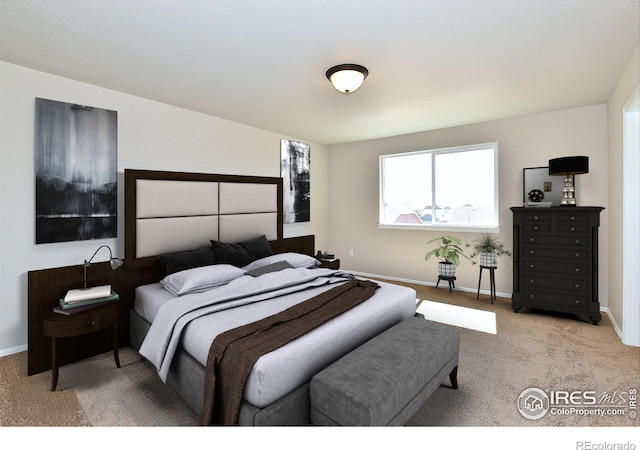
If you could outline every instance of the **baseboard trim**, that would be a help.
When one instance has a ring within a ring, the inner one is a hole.
[[[607,307],[602,307],[601,306],[600,311],[607,315],[617,335],[622,343],[624,343],[623,337],[623,333],[621,328],[617,323],[613,315],[612,315]]]
[[[367,273],[364,272],[348,271],[356,275],[364,277],[376,278],[385,280],[402,282],[427,286],[434,287],[436,286],[436,283],[419,280],[405,279],[407,278],[392,277],[383,275]],[[477,288],[473,288],[463,287],[456,286],[455,290],[459,291],[477,293]],[[496,292],[496,297],[501,297],[511,299],[511,293]],[[481,294],[490,295],[490,291],[481,289],[480,292]],[[448,289],[448,284],[445,283],[443,286],[442,282],[439,288],[444,288]]]
[[[25,345],[18,346],[5,349],[0,349],[0,357],[7,356],[13,354],[22,352],[27,350],[29,346]]]

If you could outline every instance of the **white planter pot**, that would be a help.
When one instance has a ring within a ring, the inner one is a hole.
[[[439,262],[438,265],[438,272],[440,276],[445,277],[455,277],[456,271],[456,266],[452,263]]]
[[[494,252],[481,252],[480,255],[480,264],[481,266],[490,267],[497,267],[497,254]]]

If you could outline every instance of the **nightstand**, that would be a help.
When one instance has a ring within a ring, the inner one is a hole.
[[[334,270],[338,270],[340,267],[340,259],[333,259],[329,260],[327,259],[318,258],[318,261],[320,261],[320,265],[318,267],[322,268],[326,268]]]
[[[118,325],[119,305],[116,301],[73,315],[68,316],[50,311],[46,313],[43,319],[43,335],[51,337],[52,349],[52,384],[51,391],[55,391],[58,379],[57,342],[57,338],[81,336],[90,333],[109,327],[113,327],[113,350],[116,366],[120,369],[118,350],[119,346],[118,341]]]

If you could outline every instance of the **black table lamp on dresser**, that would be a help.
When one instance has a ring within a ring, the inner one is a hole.
[[[588,173],[588,157],[584,156],[572,156],[568,157],[562,157],[549,160],[548,166],[549,168],[549,175],[564,175],[564,185],[562,191],[564,193],[559,206],[576,206],[576,202],[574,182],[574,175],[583,174]]]

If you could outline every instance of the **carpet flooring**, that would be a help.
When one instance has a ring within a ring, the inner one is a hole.
[[[495,314],[495,333],[457,326],[461,339],[457,391],[443,384],[407,423],[408,427],[519,427],[526,429],[545,427],[614,427],[626,430],[636,428],[640,423],[629,400],[630,393],[640,388],[640,348],[627,346],[620,342],[607,316],[596,327],[585,317],[525,310],[514,314],[508,299],[498,297],[493,305],[484,294],[477,301],[476,294],[402,283],[416,289],[418,298]],[[127,346],[120,351],[121,369],[116,369],[111,352],[61,368],[57,392],[49,392],[51,371],[26,377],[26,351],[0,358],[0,425],[4,427],[112,427],[174,427],[196,425],[198,418],[173,391],[162,383],[151,366]],[[534,387],[545,391],[594,392],[606,412],[601,415],[592,408],[584,408],[579,412],[548,413],[540,419],[532,420],[524,417],[517,408],[518,398],[523,391]],[[618,406],[614,415],[612,406]]]

